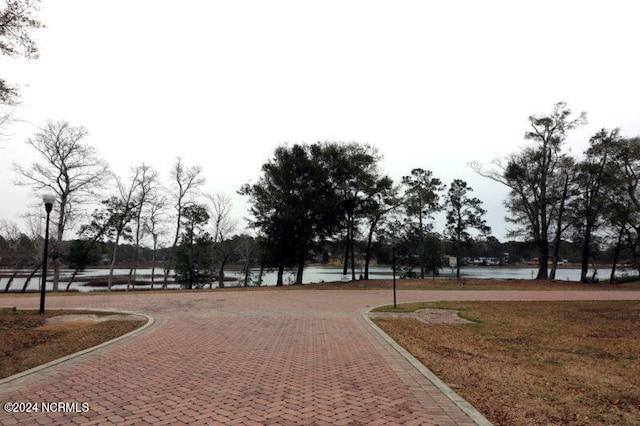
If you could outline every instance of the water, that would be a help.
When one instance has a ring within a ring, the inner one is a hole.
[[[502,267],[466,267],[461,269],[461,278],[526,279],[534,279],[537,272],[537,267],[522,267],[518,268]],[[310,266],[305,268],[303,276],[304,283],[314,283],[340,281],[342,276],[342,268],[329,266]],[[109,269],[89,269],[79,273],[70,287],[71,291],[104,291],[107,287],[92,287],[86,286],[88,279],[99,277],[106,279],[109,273]],[[557,269],[555,280],[580,281],[580,269],[575,268]],[[374,279],[387,279],[392,277],[392,271],[389,266],[371,266],[369,272],[369,278]],[[228,281],[224,284],[229,287],[242,285],[243,276],[236,270],[230,269],[225,272],[226,277],[235,277],[236,281]],[[262,285],[275,286],[277,278],[277,272],[264,272]],[[40,291],[41,277],[36,274],[30,281],[27,291]],[[73,270],[62,270],[59,289],[64,291]],[[11,292],[21,291],[26,279],[16,277],[9,288]],[[137,280],[151,281],[151,269],[137,269]],[[295,270],[285,271],[284,280],[285,285],[295,283]],[[610,268],[598,269],[597,277],[601,280],[608,280],[610,273]],[[160,289],[162,281],[162,270],[157,268],[154,289]],[[114,269],[114,277],[126,277],[129,273],[129,269]],[[0,279],[0,292],[4,292],[10,278],[4,277]],[[440,271],[440,277],[446,278],[451,276],[451,269],[445,269]],[[112,290],[125,290],[127,285],[113,284]],[[258,269],[253,269],[251,277],[254,281],[257,279]],[[169,289],[176,289],[180,287],[177,283],[169,283]],[[617,276],[623,276],[630,272],[624,271],[618,271]],[[47,281],[47,291],[52,291],[52,283]],[[135,289],[150,289],[149,285],[139,286]],[[360,276],[365,271],[357,269],[356,277]],[[31,271],[19,271],[26,276]],[[3,271],[4,276],[14,271]],[[594,271],[590,269],[589,276]]]
[[[519,267],[466,267],[461,268],[461,278],[508,279],[533,279],[537,274],[537,268]],[[342,274],[342,268],[323,266],[314,266],[305,268],[303,278],[304,283],[311,283],[340,281]],[[581,270],[576,268],[567,268],[556,270],[556,280],[580,281]],[[370,279],[387,279],[392,277],[392,268],[387,266],[370,267],[369,274]],[[264,285],[274,285],[278,275],[274,272],[265,274],[263,278]],[[611,272],[610,268],[598,269],[597,279],[608,280]],[[295,282],[295,270],[284,275],[285,285]],[[441,269],[439,277],[444,278],[451,277],[451,269]],[[624,276],[628,272],[618,270],[616,276]],[[356,270],[356,278],[364,272],[360,270]],[[593,269],[589,269],[589,277],[593,273]],[[257,277],[257,270],[255,276]]]

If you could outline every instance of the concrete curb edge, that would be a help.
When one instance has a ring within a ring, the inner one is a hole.
[[[369,318],[369,312],[376,307],[372,307],[362,314],[367,323],[378,333],[398,352],[406,359],[428,380],[435,386],[457,406],[465,413],[479,426],[492,426],[492,423],[488,420],[476,409],[454,391],[412,355],[388,335]]]

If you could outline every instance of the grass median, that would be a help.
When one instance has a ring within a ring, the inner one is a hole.
[[[17,310],[0,308],[0,330],[2,337],[0,341],[0,379],[5,378],[18,373],[77,352],[90,348],[123,335],[144,325],[146,321],[133,319],[122,319],[121,315],[102,312],[70,310],[50,310],[41,315],[35,310]],[[50,320],[66,315],[71,321],[58,322]]]
[[[428,324],[412,318],[375,318],[376,323],[387,333],[496,425],[528,424],[533,425],[584,425],[588,424],[627,425],[640,424],[640,301],[570,301],[566,302],[467,302],[421,303],[383,310],[397,312],[408,312],[423,308],[456,309],[463,318],[473,321],[466,324]]]

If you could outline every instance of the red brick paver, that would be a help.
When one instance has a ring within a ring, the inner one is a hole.
[[[390,295],[383,291],[229,291],[162,294],[118,294],[47,296],[47,308],[79,307],[131,311],[147,314],[155,318],[155,324],[139,334],[17,379],[0,384],[0,402],[48,403],[68,402],[55,412],[15,413],[0,412],[0,424],[107,424],[130,425],[137,424],[306,425],[371,425],[380,424],[471,425],[476,423],[364,321],[362,314],[368,307],[388,303]],[[445,292],[407,291],[399,293],[402,300],[469,300],[508,299],[512,300],[593,299],[640,299],[640,292]],[[37,309],[38,297],[1,296],[0,305]]]

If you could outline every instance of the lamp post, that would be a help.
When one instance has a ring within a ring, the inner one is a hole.
[[[54,194],[45,194],[42,198],[45,206],[46,214],[45,239],[44,242],[43,265],[42,274],[41,295],[40,300],[40,308],[39,313],[44,315],[45,305],[46,281],[48,258],[49,227],[50,214],[52,210],[56,197]]]
[[[393,291],[394,309],[398,308],[397,307],[396,298],[396,263],[395,248],[395,244],[392,249],[392,254],[393,274]]]

